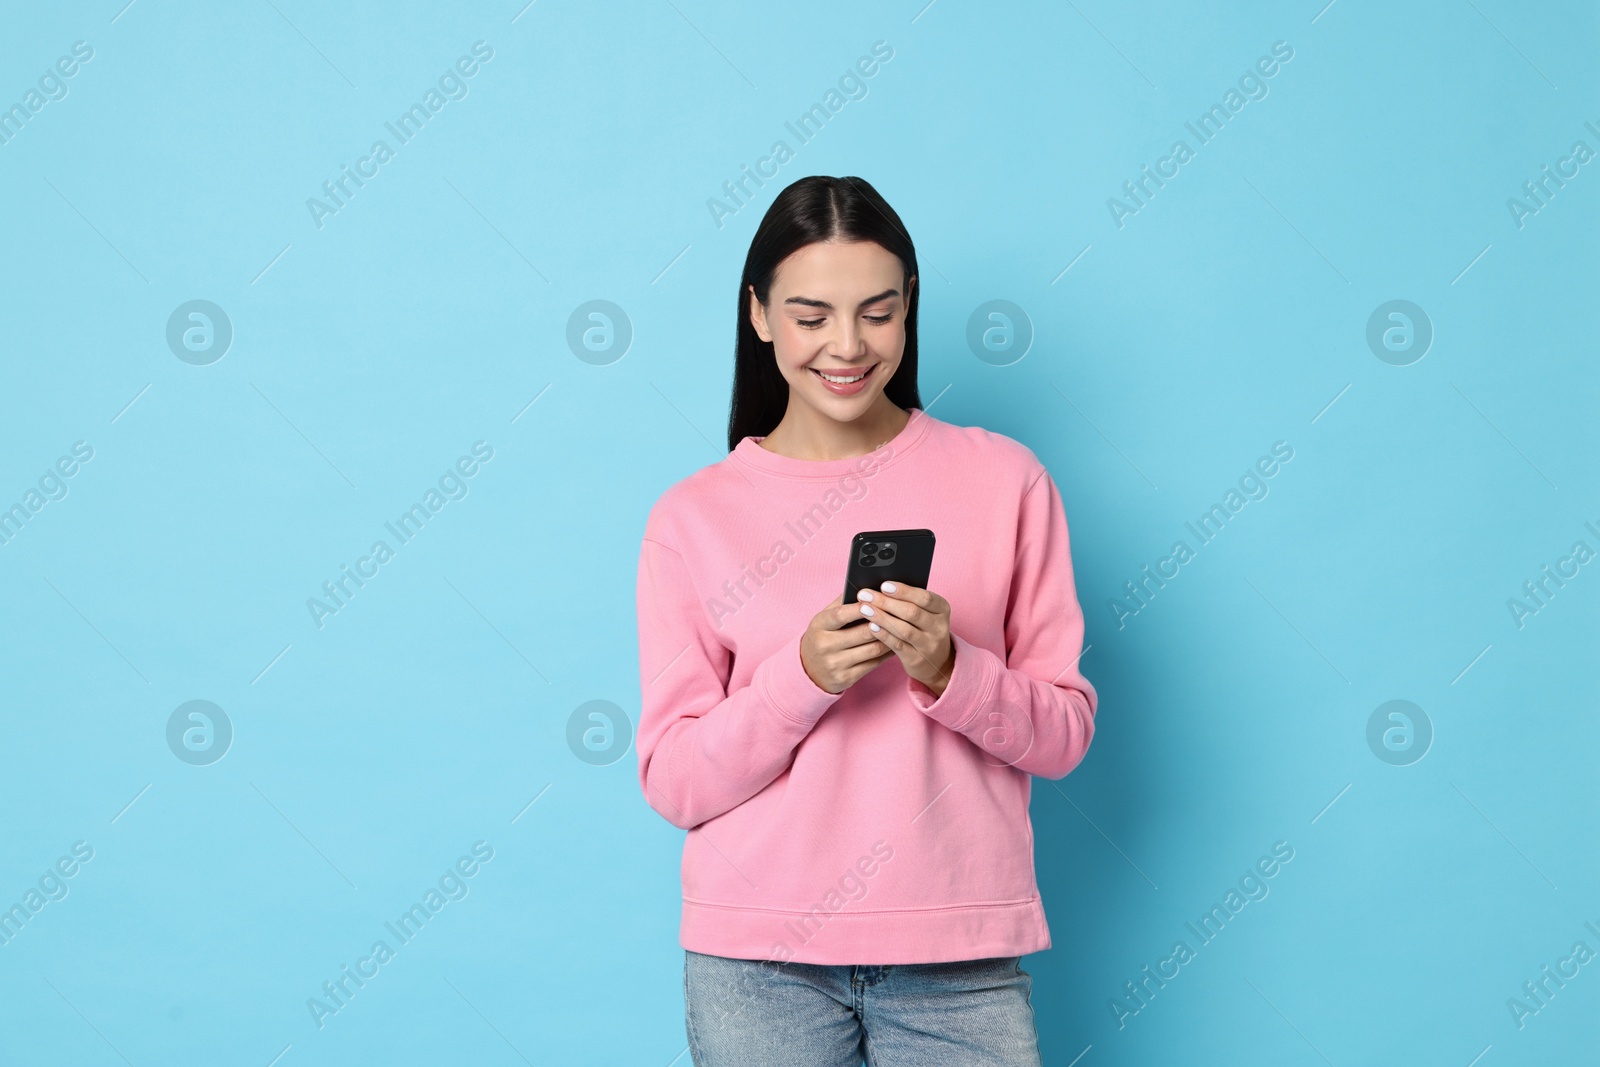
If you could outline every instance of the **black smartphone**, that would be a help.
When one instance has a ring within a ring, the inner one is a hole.
[[[921,588],[928,586],[935,543],[934,533],[927,529],[858,532],[853,539],[849,558],[843,604],[857,603],[857,592],[863,588],[877,590],[884,581],[893,581]],[[862,617],[844,625],[854,626],[868,621]]]

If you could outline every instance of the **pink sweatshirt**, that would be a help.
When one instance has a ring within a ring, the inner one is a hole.
[[[1078,667],[1085,624],[1076,598],[1063,505],[1054,481],[1027,446],[978,427],[958,427],[912,409],[904,430],[872,454],[844,460],[808,461],[777,455],[746,436],[729,456],[671,485],[649,513],[641,549],[637,593],[642,701],[637,741],[641,787],[650,806],[687,834],[682,859],[682,947],[725,957],[831,964],[926,963],[1029,954],[1051,946],[1034,870],[1029,801],[1032,775],[1061,779],[1081,761],[1092,739],[1097,695]],[[858,531],[929,528],[937,539],[929,587],[950,602],[955,665],[939,699],[891,658],[842,693],[829,695],[804,673],[798,644],[811,618],[843,591],[850,541]]]

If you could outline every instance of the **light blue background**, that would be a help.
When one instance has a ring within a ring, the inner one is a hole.
[[[677,898],[681,835],[642,802],[633,751],[597,768],[567,747],[568,715],[589,699],[639,710],[633,582],[646,510],[666,486],[724,455],[737,276],[756,223],[780,185],[814,172],[866,176],[905,219],[922,255],[922,395],[935,417],[1010,434],[1035,450],[1063,489],[1100,708],[1092,751],[1070,777],[1034,785],[1038,870],[1055,948],[1027,959],[1047,1064],[1528,1064],[1574,1062],[1600,1045],[1600,963],[1591,963],[1520,1030],[1505,1003],[1600,924],[1596,773],[1600,564],[1591,563],[1519,630],[1505,603],[1600,524],[1594,323],[1600,163],[1591,163],[1519,230],[1505,202],[1599,123],[1596,9],[1583,3],[992,5],[949,0],[772,8],[716,3],[229,4],[12,5],[0,37],[0,104],[9,105],[79,39],[95,56],[1,151],[0,506],[10,507],[79,439],[95,456],[0,552],[5,773],[0,778],[0,906],[8,907],[80,839],[95,855],[0,953],[0,1064],[686,1063]],[[480,439],[495,458],[321,630],[304,604]],[[305,1005],[479,839],[495,858],[320,1031]],[[1119,629],[1108,603],[1280,439],[1295,456],[1146,609]],[[1121,230],[1105,205],[1280,39],[1295,58]],[[1196,959],[1120,1030],[1107,1005],[1281,839],[1296,856]],[[495,57],[320,230],[305,205],[479,39]],[[1420,362],[1392,367],[1366,347],[1367,317],[1391,298],[1424,307],[1436,336]],[[993,367],[966,347],[967,317],[991,298],[1021,305],[1036,334],[1025,359]],[[191,767],[166,747],[167,717],[194,698],[221,705],[236,733],[220,762]],[[1366,745],[1367,718],[1391,698],[1417,702],[1436,732],[1421,762],[1391,767]],[[565,342],[568,315],[593,298],[621,305],[635,330],[630,350],[606,366],[579,360]],[[167,348],[167,317],[192,298],[225,308],[236,335],[221,361],[195,367]],[[895,55],[808,145],[784,130],[880,39]],[[706,202],[782,137],[797,155],[720,230]]]

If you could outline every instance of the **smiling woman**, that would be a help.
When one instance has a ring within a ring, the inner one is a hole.
[[[651,807],[686,833],[681,869],[686,1026],[695,1067],[789,1063],[855,1067],[869,1045],[875,1062],[968,1062],[1033,1067],[1040,1063],[1023,955],[1051,946],[1033,863],[1029,776],[1063,777],[1083,759],[1093,734],[1097,694],[1078,669],[1083,636],[1060,492],[1029,448],[996,432],[944,423],[923,411],[917,388],[917,260],[910,236],[893,208],[861,178],[807,177],[781,191],[756,229],[740,280],[728,457],[669,486],[649,513],[641,545],[638,586],[641,709],[637,739],[640,786]],[[839,596],[855,534],[898,529],[936,530],[941,552],[924,589],[890,581]],[[838,881],[860,859],[864,841],[884,845],[871,887]],[[833,486],[871,461],[872,492],[832,500]],[[814,516],[820,497],[826,510],[791,542],[795,515]]]
[[[904,313],[906,292],[915,284],[914,276],[903,277],[900,259],[875,243],[830,240],[811,244],[791,255],[774,281],[779,312],[769,318],[765,303],[750,285],[752,327],[764,343],[772,344],[782,334],[784,356],[777,366],[790,387],[790,432],[763,446],[781,452],[792,437],[805,437],[809,396],[863,397],[864,404],[838,407],[832,418],[843,422],[871,408],[879,390],[868,388],[895,376],[906,340],[897,320]],[[822,296],[848,293],[830,300]]]
[[[908,409],[922,407],[917,389],[917,270],[914,246],[898,216],[867,183],[852,178],[812,179],[798,181],[782,193],[767,216],[780,222],[761,226],[748,252],[741,280],[735,375],[729,427],[730,450],[747,435],[768,434],[761,447],[810,459],[832,459],[841,444],[845,455],[864,455],[905,427]]]

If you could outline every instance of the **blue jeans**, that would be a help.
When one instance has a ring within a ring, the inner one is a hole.
[[[945,963],[888,965],[824,965],[724,958],[686,950],[684,981],[687,1031],[694,1067],[854,1067],[901,1067],[950,1064],[975,1067],[1041,1067],[1031,999],[1031,976],[1020,967],[1020,956]]]

